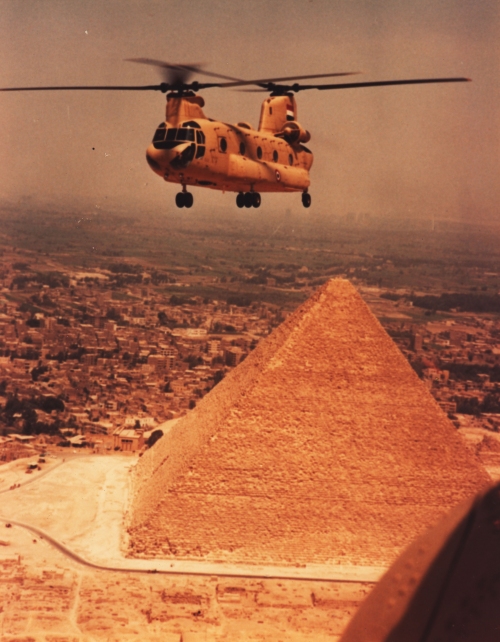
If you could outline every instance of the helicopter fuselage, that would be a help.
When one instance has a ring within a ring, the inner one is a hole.
[[[183,185],[184,190],[189,186],[199,186],[217,190],[242,193],[277,192],[306,192],[310,184],[309,173],[313,160],[313,153],[300,142],[309,140],[310,136],[295,120],[296,107],[294,99],[282,96],[264,100],[258,131],[245,122],[232,125],[206,118],[202,111],[203,99],[195,94],[191,96],[167,96],[167,119],[158,126],[146,153],[146,159],[152,170],[166,181]]]
[[[173,127],[167,122],[161,124],[155,133],[154,140],[147,150],[146,157],[152,170],[169,182],[187,185],[201,186],[223,191],[242,192],[249,191],[272,192],[288,192],[303,191],[310,186],[309,171],[313,161],[313,154],[302,144],[292,146],[282,138],[255,130],[245,123],[232,125],[207,119],[197,119],[181,123],[179,127]]]

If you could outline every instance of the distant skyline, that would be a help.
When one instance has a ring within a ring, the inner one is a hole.
[[[500,161],[500,6],[495,0],[476,3],[463,0],[423,1],[325,0],[238,0],[190,1],[170,0],[80,1],[72,0],[0,0],[0,86],[79,84],[150,84],[160,80],[153,69],[123,61],[130,57],[149,57],[175,62],[204,63],[208,70],[243,78],[343,71],[363,71],[362,79],[377,80],[424,77],[468,76],[472,83],[298,93],[297,98],[300,123],[313,134],[309,146],[316,157],[311,173],[314,211],[342,216],[349,212],[396,216],[450,218],[465,221],[498,220]],[[107,203],[119,203],[132,211],[173,210],[176,186],[162,182],[145,163],[145,150],[158,123],[164,119],[164,96],[158,93],[112,92],[0,93],[0,199],[11,202],[76,203],[105,210]],[[249,121],[256,128],[264,94],[205,90],[206,115],[227,122]],[[234,207],[234,195],[196,189],[193,212]],[[303,211],[298,195],[264,195],[262,209]]]

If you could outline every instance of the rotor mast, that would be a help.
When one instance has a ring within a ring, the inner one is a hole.
[[[202,109],[205,103],[204,98],[192,92],[172,92],[167,94],[166,113],[166,121],[173,126],[177,126],[183,121],[195,119],[205,119],[206,117]]]

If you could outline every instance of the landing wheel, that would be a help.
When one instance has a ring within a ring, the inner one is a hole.
[[[185,193],[184,194],[184,206],[187,208],[191,208],[193,204],[194,200],[192,193],[187,192]]]
[[[194,201],[192,193],[187,192],[180,192],[176,194],[175,201],[178,208],[184,208],[182,207],[191,208]]]
[[[245,195],[243,192],[239,192],[236,198],[236,203],[238,208],[243,208],[245,205]]]
[[[255,192],[252,193],[252,199],[253,203],[252,204],[254,208],[256,208],[260,207],[261,203],[261,196],[259,193]]]
[[[178,192],[180,193],[177,193],[175,198],[176,206],[179,208],[183,208],[185,205],[185,194],[182,192]]]
[[[309,193],[305,192],[303,193],[302,194],[302,203],[305,208],[309,208],[311,204],[311,196]]]
[[[253,206],[253,194],[252,192],[248,192],[244,194],[244,206],[247,208],[249,208]]]

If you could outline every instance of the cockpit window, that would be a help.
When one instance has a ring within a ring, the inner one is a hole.
[[[165,139],[165,135],[166,129],[165,123],[161,123],[157,129],[155,133],[153,138],[153,142],[163,141]]]
[[[168,127],[166,123],[161,123],[154,134],[153,143],[155,148],[168,150],[173,149],[185,142],[190,142],[190,161],[194,158],[202,158],[206,152],[205,141],[205,136],[198,124],[193,121],[184,122],[185,127]]]
[[[182,127],[188,127],[200,129],[201,127],[197,122],[193,121],[188,121],[184,123],[183,122]]]
[[[179,128],[177,132],[177,135],[176,140],[183,141],[194,141],[195,139],[195,133],[193,129],[185,128]]]

